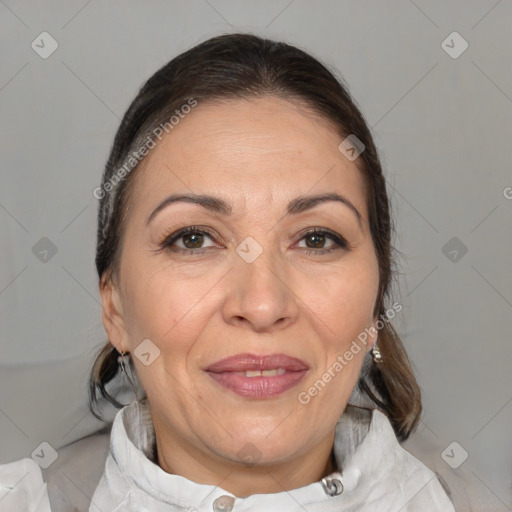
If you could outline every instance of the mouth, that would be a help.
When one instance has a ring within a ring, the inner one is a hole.
[[[309,367],[305,362],[297,358],[282,354],[259,355],[244,353],[220,360],[207,367],[205,370],[212,379],[225,388],[241,396],[254,399],[267,399],[281,394],[297,385],[308,374]]]

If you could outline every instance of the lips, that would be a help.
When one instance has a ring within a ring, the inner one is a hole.
[[[229,357],[218,361],[207,367],[206,371],[218,373],[225,372],[261,371],[282,368],[288,371],[294,371],[307,370],[308,366],[304,361],[284,354],[280,354],[262,355],[260,356],[248,353],[244,353]]]
[[[282,393],[297,385],[307,373],[309,366],[300,359],[283,354],[259,355],[245,353],[229,357],[218,361],[209,366],[205,370],[218,384],[242,396],[257,399],[269,398]]]

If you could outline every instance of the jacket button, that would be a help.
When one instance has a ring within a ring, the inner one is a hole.
[[[232,496],[224,495],[214,500],[212,507],[214,512],[228,512],[232,511],[234,504],[235,500]]]
[[[343,484],[339,478],[329,477],[325,477],[321,479],[321,483],[326,493],[331,496],[335,496],[339,495],[343,492],[344,488]]]

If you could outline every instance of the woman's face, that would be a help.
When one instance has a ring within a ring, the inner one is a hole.
[[[231,462],[252,460],[277,465],[332,445],[335,426],[358,379],[367,344],[337,372],[333,368],[361,332],[374,325],[373,311],[378,291],[378,265],[369,229],[364,183],[361,171],[337,149],[342,139],[328,123],[294,103],[272,97],[198,105],[151,150],[138,169],[125,228],[119,271],[119,286],[108,284],[102,291],[106,312],[103,319],[111,341],[119,350],[131,351],[138,375],[147,394],[160,447],[173,443],[200,457]],[[159,208],[169,195],[209,195],[226,204],[230,213],[197,204],[177,200]],[[331,200],[296,206],[288,213],[288,205],[299,198],[337,193],[354,206]],[[212,364],[239,354],[256,356],[255,368],[243,356],[236,366]],[[266,374],[256,374],[258,356],[280,355],[269,361]],[[306,234],[314,228],[326,230],[347,243],[345,248],[327,234]],[[192,225],[194,230],[173,240],[171,235]],[[286,357],[303,361],[302,367]],[[317,383],[317,392],[307,393]],[[150,354],[139,358],[139,350]],[[329,370],[331,379],[321,378]]]

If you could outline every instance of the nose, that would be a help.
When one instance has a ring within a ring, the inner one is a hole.
[[[235,258],[234,267],[228,275],[227,292],[222,309],[223,316],[226,323],[236,326],[245,326],[256,332],[271,332],[288,327],[296,321],[299,309],[297,301],[299,300],[293,289],[293,285],[291,275],[282,262],[276,261],[269,252],[264,250],[257,259],[249,263],[239,257]]]

